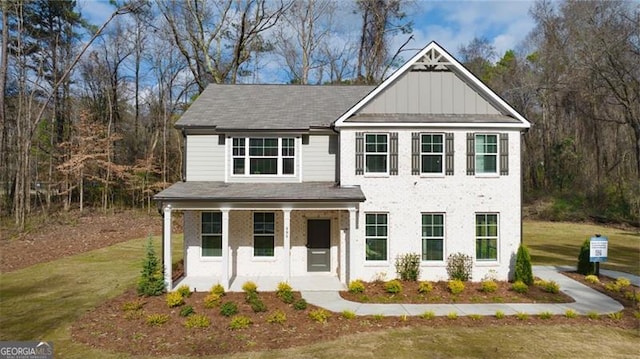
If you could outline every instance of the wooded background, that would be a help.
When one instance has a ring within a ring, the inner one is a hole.
[[[78,12],[76,1],[10,0],[2,2],[2,43],[0,69],[0,215],[22,230],[31,212],[51,213],[72,208],[154,207],[151,196],[181,178],[181,135],[172,125],[208,83],[260,83],[274,58],[289,83],[334,85],[379,83],[409,56],[408,47],[426,46],[412,43],[412,24],[405,15],[412,2],[400,0],[353,0],[347,5],[325,0],[206,0],[113,1],[113,15],[99,27],[88,23]],[[460,61],[534,124],[524,138],[523,173],[526,202],[542,204],[534,214],[548,219],[613,221],[640,225],[640,6],[638,2],[611,1],[538,1],[529,9],[536,26],[519,46],[499,55],[487,39],[477,38],[459,49]],[[346,7],[359,18],[359,34],[350,39],[339,38],[340,13]],[[404,45],[391,49],[394,38]]]

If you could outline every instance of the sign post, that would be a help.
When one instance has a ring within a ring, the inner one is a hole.
[[[599,234],[596,234],[595,237],[590,237],[590,262],[595,263],[595,274],[599,277],[599,262],[607,262],[608,242],[608,237],[603,237]]]

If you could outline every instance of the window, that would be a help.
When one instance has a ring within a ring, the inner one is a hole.
[[[443,261],[444,230],[444,214],[422,214],[422,261]]]
[[[426,174],[432,173],[439,174],[443,174],[443,156],[444,158],[443,134],[421,134],[421,173]]]
[[[232,163],[234,175],[295,175],[295,138],[233,138],[232,145]]]
[[[365,173],[388,173],[388,134],[365,134]]]
[[[498,225],[498,214],[476,214],[476,260],[481,261],[493,261],[497,260]]]
[[[254,213],[254,256],[259,257],[274,257],[274,242],[275,234],[274,230],[275,226],[275,222],[274,213]]]
[[[366,260],[371,261],[382,261],[387,260],[387,214],[366,214]]]
[[[475,134],[475,169],[476,173],[497,173],[497,158],[498,152],[497,135],[493,134]]]
[[[202,247],[201,255],[204,257],[222,257],[222,214],[219,212],[201,212],[201,237]]]

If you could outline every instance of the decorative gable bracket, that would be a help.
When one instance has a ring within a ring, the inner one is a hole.
[[[410,71],[423,71],[427,72],[442,71],[450,71],[448,66],[451,66],[452,64],[449,60],[435,49],[432,48],[425,52],[425,53],[422,57],[415,61]]]

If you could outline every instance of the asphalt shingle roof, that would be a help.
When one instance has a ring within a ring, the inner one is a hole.
[[[471,115],[461,114],[357,114],[347,119],[345,122],[366,123],[451,123],[487,124],[488,123],[521,123],[520,121],[510,116],[504,115],[476,114]]]
[[[202,92],[198,98],[176,123],[176,128],[191,128],[214,127],[219,130],[232,130],[236,129],[247,130],[292,130],[330,127],[333,122],[373,90],[375,86],[330,86],[296,85],[225,85],[211,84]]]

